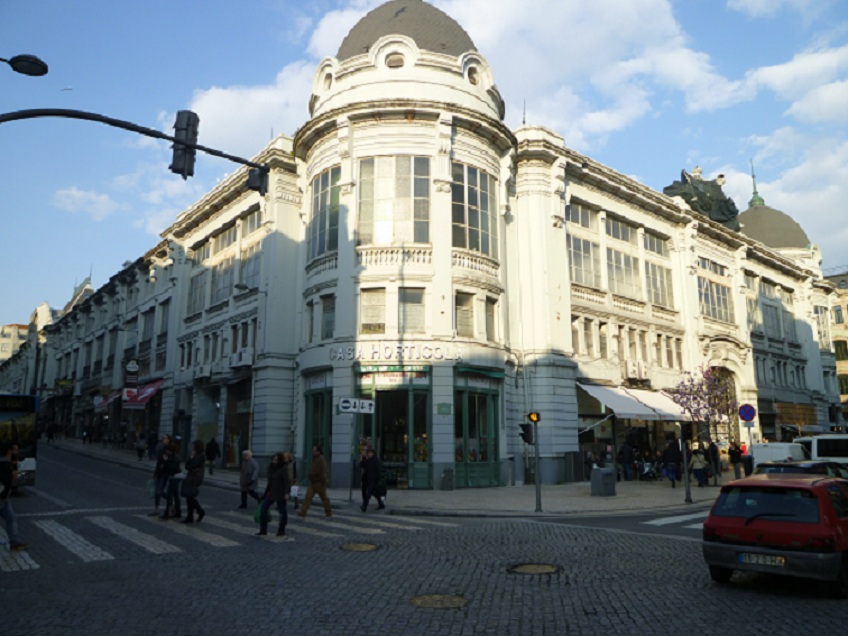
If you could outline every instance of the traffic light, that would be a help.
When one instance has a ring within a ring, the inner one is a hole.
[[[533,445],[534,441],[533,434],[533,428],[531,424],[527,423],[522,423],[519,425],[521,429],[520,435],[521,439],[528,445]]]
[[[184,180],[193,175],[196,152],[194,148],[186,147],[184,143],[197,144],[199,121],[199,116],[191,110],[182,110],[177,112],[174,137],[176,141],[172,146],[173,152],[172,161],[169,167],[171,171],[182,176]]]
[[[537,412],[532,412],[528,413],[528,419],[534,424],[539,422],[540,420],[540,414]]]
[[[268,186],[268,177],[269,173],[267,169],[251,168],[249,171],[247,185],[248,189],[255,190],[263,197],[267,192]]]

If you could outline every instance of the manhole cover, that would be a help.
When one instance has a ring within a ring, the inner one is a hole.
[[[417,607],[425,608],[446,609],[457,609],[465,607],[468,603],[466,599],[460,596],[440,594],[419,595],[411,599],[411,604]]]
[[[368,552],[378,550],[379,546],[374,544],[366,543],[347,543],[341,545],[340,549],[344,551],[359,552]]]
[[[539,575],[540,574],[553,574],[559,571],[559,567],[551,564],[535,563],[525,563],[512,566],[508,571],[515,574]]]

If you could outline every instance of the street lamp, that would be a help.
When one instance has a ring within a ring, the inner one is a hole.
[[[6,62],[14,71],[25,75],[34,76],[42,76],[48,73],[48,65],[39,58],[33,55],[24,54],[17,55],[9,59],[0,58],[0,62]]]

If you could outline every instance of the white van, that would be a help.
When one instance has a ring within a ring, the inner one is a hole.
[[[813,460],[832,461],[848,464],[848,434],[824,434],[815,436],[795,438],[795,442],[803,445]]]
[[[803,445],[799,443],[774,442],[768,443],[752,444],[749,448],[749,452],[753,457],[753,464],[755,466],[762,462],[785,461],[803,461],[809,458]]]

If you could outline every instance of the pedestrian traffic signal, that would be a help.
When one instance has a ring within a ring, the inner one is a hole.
[[[258,192],[262,196],[266,195],[268,187],[268,180],[269,173],[267,169],[251,168],[248,174],[247,188]]]
[[[185,179],[194,174],[194,167],[196,152],[195,148],[184,145],[187,144],[196,145],[198,136],[199,116],[191,110],[182,110],[177,112],[174,139],[172,161],[169,168],[174,173],[179,174]]]
[[[540,414],[537,412],[532,412],[528,413],[528,419],[532,422],[537,424],[540,420]]]
[[[525,443],[529,445],[534,445],[533,428],[531,424],[523,423],[519,425],[521,429],[520,436]]]

